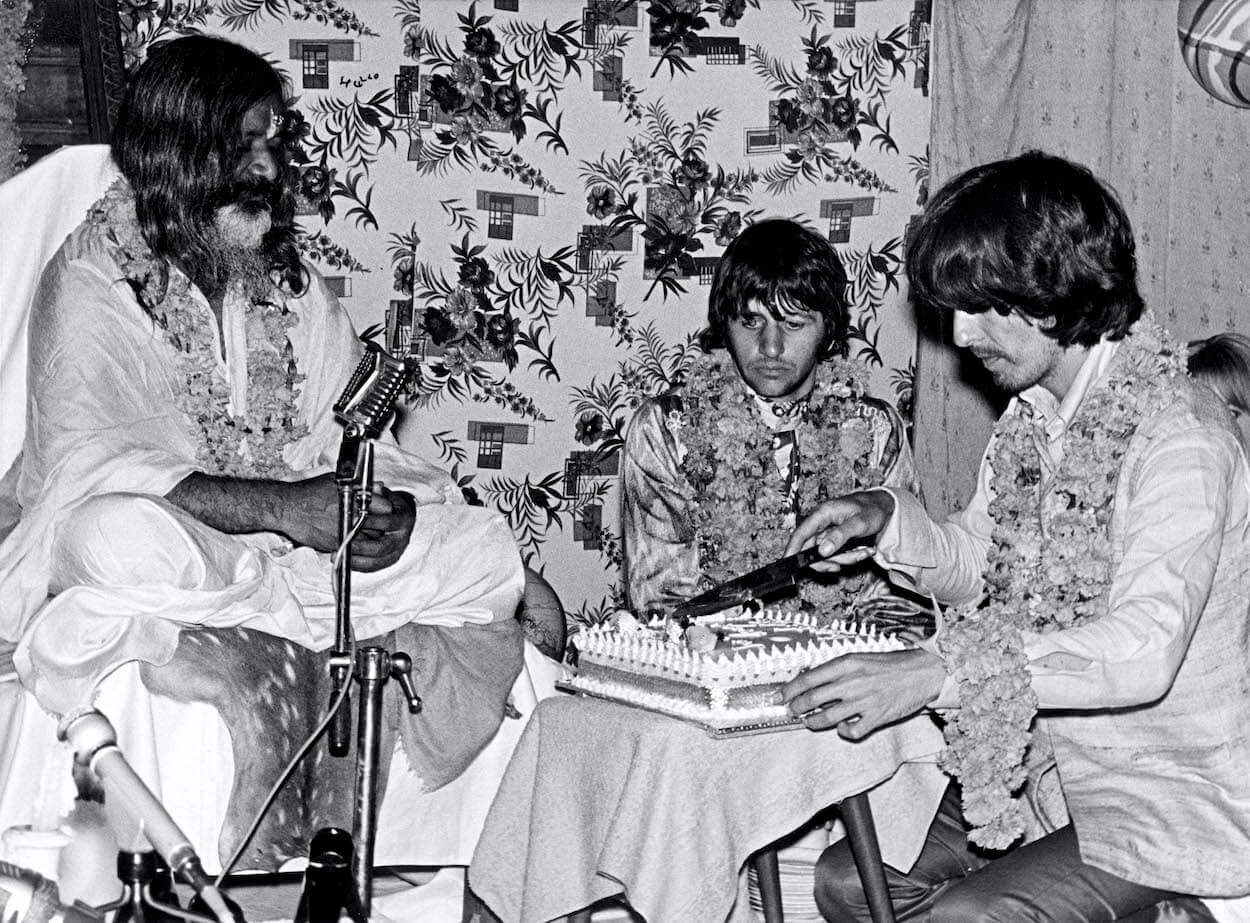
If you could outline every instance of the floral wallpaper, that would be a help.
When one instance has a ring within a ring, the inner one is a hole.
[[[307,256],[323,271],[360,329],[424,359],[399,428],[402,443],[451,469],[470,500],[495,508],[509,520],[524,557],[552,583],[575,620],[598,620],[615,605],[621,586],[616,474],[625,427],[641,399],[680,382],[705,314],[710,274],[723,247],[746,224],[766,216],[792,217],[830,236],[848,268],[852,306],[851,353],[872,368],[872,390],[911,413],[916,331],[900,285],[903,234],[927,189],[929,0],[225,0],[118,0],[127,62],[139,61],[150,43],[193,30],[222,34],[262,52],[289,77],[301,116],[301,209]]]

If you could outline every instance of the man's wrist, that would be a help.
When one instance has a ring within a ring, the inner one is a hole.
[[[940,667],[941,673],[941,681],[936,693],[925,706],[930,710],[943,710],[959,706],[958,684],[952,676],[945,657],[941,652],[937,636],[935,635],[918,642],[917,647],[930,655]]]
[[[290,505],[282,502],[283,489],[291,486],[277,481],[244,479],[194,472],[185,478],[166,494],[167,500],[203,523],[226,533],[268,532],[285,533],[285,519],[282,512]]]

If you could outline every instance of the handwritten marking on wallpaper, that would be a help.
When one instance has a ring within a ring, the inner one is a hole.
[[[340,76],[338,84],[342,87],[351,87],[358,88],[362,87],[365,83],[378,79],[379,73],[372,73],[354,79],[344,76]]]

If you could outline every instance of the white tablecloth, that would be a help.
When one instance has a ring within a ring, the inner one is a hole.
[[[740,874],[748,856],[806,823],[813,815],[842,798],[868,790],[886,864],[905,869],[914,863],[948,780],[932,760],[943,744],[940,731],[928,716],[919,716],[852,744],[831,733],[797,729],[732,739],[714,739],[695,726],[664,716],[595,699],[559,696],[541,703],[517,746],[487,819],[469,870],[469,885],[505,923],[545,923],[609,896],[621,894],[651,923],[735,923],[751,919]]]

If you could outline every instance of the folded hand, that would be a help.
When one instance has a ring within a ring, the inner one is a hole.
[[[280,531],[296,544],[327,553],[336,551],[339,544],[339,497],[333,474],[324,475],[284,484],[279,503]],[[410,494],[391,490],[377,483],[365,521],[352,543],[352,570],[364,572],[377,571],[394,564],[406,549],[415,521],[415,501]]]
[[[415,522],[415,500],[409,493],[388,490],[385,486],[377,486],[364,524],[352,544],[352,570],[368,572],[384,569],[398,561],[408,544]]]

